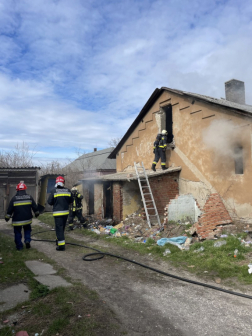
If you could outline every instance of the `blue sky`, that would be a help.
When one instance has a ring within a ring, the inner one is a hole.
[[[0,117],[1,124],[0,145],[2,150],[12,149],[18,142],[25,141],[32,148],[36,147],[38,162],[55,159],[75,158],[77,149],[87,152],[96,147],[100,149],[106,148],[110,139],[124,134],[155,88],[165,86],[216,97],[224,97],[224,82],[233,78],[245,81],[246,103],[252,104],[252,2],[248,0],[241,1],[175,0],[144,1],[128,0],[21,0],[1,0],[0,7]]]

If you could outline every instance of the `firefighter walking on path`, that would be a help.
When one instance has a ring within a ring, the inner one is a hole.
[[[7,213],[5,217],[5,221],[8,222],[12,215],[12,224],[14,228],[15,242],[17,250],[23,250],[22,235],[22,227],[24,231],[24,242],[28,250],[31,246],[30,247],[31,237],[31,227],[33,215],[32,214],[32,209],[36,217],[40,216],[39,215],[38,207],[31,195],[26,193],[27,187],[22,180],[16,187],[17,192],[15,196],[11,200],[8,207]]]
[[[48,204],[53,206],[53,214],[55,222],[55,229],[57,238],[56,243],[57,247],[56,248],[57,251],[65,251],[65,238],[64,233],[67,220],[69,213],[69,206],[73,200],[71,192],[68,188],[64,188],[65,180],[61,175],[56,178],[56,186],[52,189],[50,194],[48,198]]]
[[[70,206],[70,210],[68,219],[69,227],[70,230],[73,230],[73,221],[76,215],[81,224],[83,224],[83,227],[87,227],[84,225],[85,219],[82,214],[82,201],[83,197],[78,191],[76,187],[73,187],[71,190],[73,199],[73,203]]]
[[[161,166],[163,170],[167,169],[166,166],[166,156],[167,140],[167,136],[168,132],[165,130],[164,129],[160,135],[160,133],[158,134],[154,143],[153,152],[155,155],[154,161],[153,161],[151,169],[154,171],[156,171],[156,165],[161,157]]]

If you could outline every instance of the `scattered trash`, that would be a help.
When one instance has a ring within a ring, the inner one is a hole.
[[[214,243],[214,247],[220,247],[224,245],[226,245],[227,242],[224,240],[222,241],[218,241]]]
[[[4,262],[2,261],[0,261],[0,264],[4,264]]]
[[[91,317],[91,315],[89,314],[85,315],[88,317]]]
[[[196,265],[191,265],[186,267],[192,268],[196,267],[194,266]]]
[[[163,256],[166,256],[172,252],[168,249],[166,249],[163,254]]]
[[[33,336],[39,336],[39,333],[35,333],[35,335]]]
[[[250,275],[252,272],[252,264],[249,264],[248,267],[249,267],[248,272]]]
[[[204,271],[204,273],[208,273],[208,271]]]
[[[236,258],[239,252],[238,249],[235,249],[234,252],[234,258]]]
[[[166,238],[162,238],[157,241],[157,243],[159,246],[163,246],[167,243],[169,243],[176,246],[182,250],[183,248],[182,244],[184,244],[187,238],[186,236],[178,236],[180,237]]]
[[[2,322],[5,324],[6,324],[10,321],[8,320],[6,320]]]
[[[221,278],[216,278],[215,281],[218,285],[219,284],[221,283]]]
[[[224,234],[220,235],[220,238],[227,238],[229,236],[227,234]]]
[[[78,314],[78,318],[81,318],[83,316],[79,315]]]
[[[203,252],[204,251],[204,247],[202,246],[198,249],[194,250],[194,252],[199,253],[199,252]]]

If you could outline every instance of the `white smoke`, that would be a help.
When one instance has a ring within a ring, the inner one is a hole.
[[[214,162],[218,161],[223,163],[223,159],[233,159],[235,166],[235,171],[237,172],[243,170],[243,163],[244,151],[243,146],[245,138],[245,127],[241,127],[230,120],[213,120],[209,127],[203,131],[203,141],[206,146],[214,151],[215,157]]]

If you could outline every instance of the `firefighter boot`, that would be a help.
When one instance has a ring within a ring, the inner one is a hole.
[[[57,246],[56,249],[58,251],[65,251],[65,245],[59,245],[61,246]]]
[[[155,172],[156,170],[156,166],[153,162],[151,169]]]
[[[163,170],[169,169],[164,165],[160,166],[162,167],[162,171]]]

